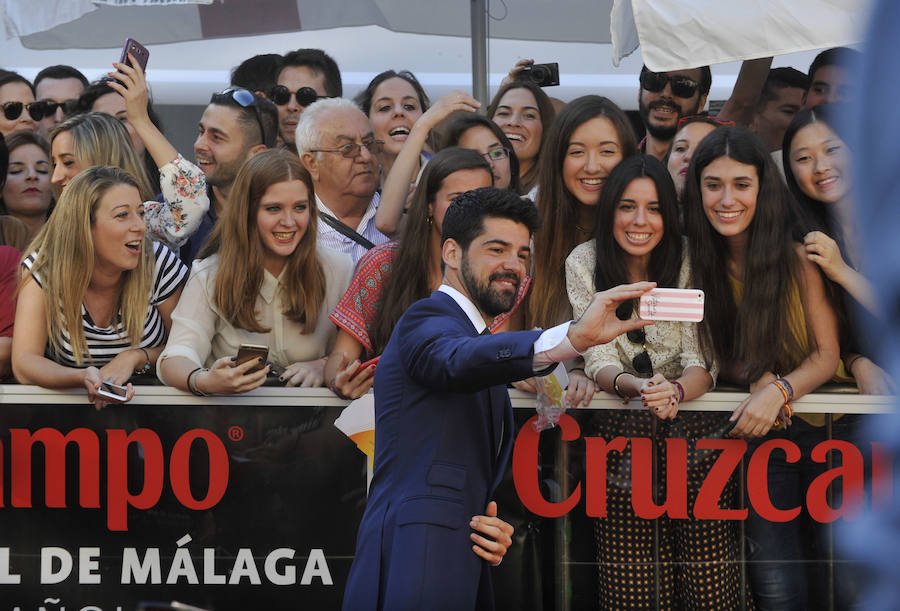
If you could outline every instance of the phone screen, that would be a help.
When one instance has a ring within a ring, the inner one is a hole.
[[[121,398],[125,398],[127,395],[127,387],[121,386],[107,382],[101,382],[101,389],[107,393],[114,395]]]

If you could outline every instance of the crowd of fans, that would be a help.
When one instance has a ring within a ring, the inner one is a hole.
[[[705,291],[706,313],[701,324],[657,323],[568,362],[567,404],[587,403],[600,390],[641,401],[647,410],[603,411],[597,434],[688,438],[729,435],[757,444],[781,436],[811,447],[825,436],[824,415],[792,415],[791,402],[830,381],[856,384],[861,393],[888,394],[894,387],[860,342],[857,316],[877,316],[854,221],[850,152],[840,134],[841,101],[854,95],[851,49],[835,48],[820,53],[805,74],[793,68],[769,69],[771,59],[745,63],[733,93],[716,117],[704,112],[712,80],[709,67],[655,73],[644,67],[635,82],[642,135],[623,110],[601,94],[557,101],[527,78],[531,60],[518,62],[488,107],[459,90],[433,102],[413,73],[390,70],[378,74],[354,101],[344,98],[338,64],[318,48],[255,56],[233,70],[231,88],[213,94],[200,119],[192,163],[175,150],[161,131],[142,71],[126,62],[95,84],[69,65],[43,69],[32,83],[14,72],[0,71],[0,183],[0,374],[50,388],[84,386],[98,410],[113,400],[97,393],[103,381],[126,386],[146,375],[196,395],[242,393],[264,384],[326,386],[343,398],[357,398],[372,388],[374,365],[362,363],[379,355],[403,311],[441,285],[441,221],[456,195],[482,186],[510,189],[533,200],[544,222],[533,238],[529,276],[519,285],[512,310],[495,318],[491,332],[555,325],[582,314],[595,291],[642,280]],[[726,522],[689,520],[663,528],[661,549],[669,562],[661,579],[661,608],[737,608],[741,593],[735,534]],[[596,528],[601,608],[652,608],[658,578],[648,553],[653,527],[634,516],[625,486],[610,489],[610,517]],[[758,609],[815,608],[817,587],[802,560],[813,556],[819,535],[800,519],[775,525],[750,514],[752,595]],[[776,506],[793,506],[821,465],[772,456],[770,494]],[[712,389],[718,382],[750,388],[750,395],[731,413],[679,412],[679,405]],[[691,453],[690,503],[715,459]],[[268,362],[235,362],[242,343],[268,346]],[[835,421],[834,437],[849,439],[857,420],[847,415]],[[613,472],[630,469],[629,449],[609,461]],[[733,507],[737,492],[732,481],[722,502]],[[637,317],[633,307],[624,307],[620,318]],[[839,607],[852,596],[836,590]],[[534,392],[533,380],[516,386]]]

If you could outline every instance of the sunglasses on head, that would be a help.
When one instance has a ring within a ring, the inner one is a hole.
[[[34,102],[26,104],[16,101],[9,101],[0,105],[3,111],[3,115],[7,120],[12,121],[16,120],[21,116],[23,109],[27,110],[31,118],[35,121],[40,121],[44,116],[44,108],[38,102]]]
[[[670,75],[663,73],[657,73],[647,70],[643,70],[640,76],[640,83],[642,88],[648,91],[655,93],[663,91],[667,84],[671,83],[671,90],[674,96],[682,98],[690,98],[694,96],[699,88],[699,83],[683,75]]]
[[[644,328],[634,330],[630,330],[625,334],[628,340],[643,347],[643,351],[635,356],[632,360],[632,367],[641,377],[651,377],[653,374],[653,367],[649,354],[645,345],[646,339],[646,334]],[[616,316],[621,320],[627,320],[631,318],[633,312],[634,306],[632,301],[626,301],[616,309]]]
[[[260,131],[262,142],[269,148],[273,148],[275,143],[270,142],[263,125],[261,114],[256,96],[248,90],[243,88],[232,87],[223,91],[219,94],[213,94],[213,98],[210,102],[215,102],[216,96],[225,96],[229,97],[240,106],[246,108],[252,108]]]
[[[325,98],[329,96],[319,96],[317,92],[311,87],[300,87],[293,95],[299,105],[305,107],[310,105],[319,99]],[[270,90],[269,97],[272,102],[279,106],[287,104],[290,100],[292,95],[288,88],[282,85],[276,85]]]

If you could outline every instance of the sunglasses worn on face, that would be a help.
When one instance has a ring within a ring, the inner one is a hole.
[[[329,96],[319,96],[317,92],[311,87],[300,87],[293,95],[300,106],[306,107],[318,100]],[[282,85],[276,85],[270,90],[269,97],[272,102],[279,106],[287,104],[290,100],[292,95],[288,88]]]
[[[662,73],[655,73],[645,69],[640,76],[640,83],[642,88],[648,91],[655,93],[661,92],[665,88],[666,84],[671,83],[671,89],[674,96],[682,98],[689,98],[693,97],[699,88],[699,83],[683,75],[669,75]]]
[[[218,94],[214,94],[211,103],[214,103],[216,96],[227,96],[242,107],[247,108],[252,108],[260,131],[262,142],[269,148],[273,148],[275,143],[270,142],[263,125],[260,109],[255,95],[247,89],[231,87]]]
[[[71,99],[60,102],[48,99],[38,101],[35,104],[40,106],[45,117],[51,116],[55,114],[58,108],[62,107],[63,114],[67,116],[73,113],[77,108],[79,100],[77,99]]]
[[[383,151],[384,141],[373,139],[368,139],[358,143],[347,143],[340,147],[333,149],[310,149],[310,152],[316,152],[339,153],[345,158],[352,159],[356,158],[361,152],[361,148],[364,147],[373,155],[377,155]]]
[[[16,101],[8,101],[1,105],[5,119],[12,121],[16,120],[21,116],[23,109],[27,110],[31,118],[35,121],[40,121],[44,115],[44,109],[39,103],[35,102],[26,104]]]

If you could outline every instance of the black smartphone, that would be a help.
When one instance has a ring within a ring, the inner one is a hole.
[[[267,356],[268,358],[268,347],[263,345],[241,344],[236,357],[236,364],[239,365],[248,361],[261,358],[263,360],[257,365],[255,365],[247,372],[250,373],[258,371],[265,367]]]
[[[121,56],[118,63],[132,65],[128,56],[129,52],[135,58],[142,72],[146,72],[146,68],[149,57],[149,50],[147,49],[137,41],[131,38],[127,38],[124,44]]]

